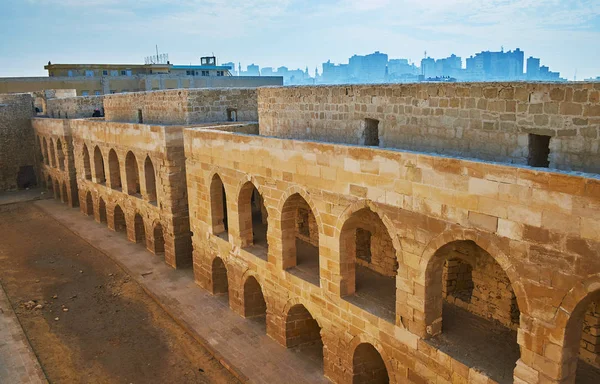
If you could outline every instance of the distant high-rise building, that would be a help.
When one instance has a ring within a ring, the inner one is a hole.
[[[540,72],[540,59],[538,58],[530,57],[527,59],[526,66],[526,75],[527,79],[535,79],[539,78]]]
[[[494,52],[486,51],[478,53],[467,60],[467,76],[469,79],[482,80],[518,80],[523,78],[524,56],[524,52],[518,48],[513,51],[504,52],[503,50],[499,52]]]

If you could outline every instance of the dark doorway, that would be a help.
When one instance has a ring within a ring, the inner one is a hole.
[[[29,165],[21,166],[17,175],[17,185],[18,189],[30,188],[37,185],[37,182],[35,172],[33,166]]]
[[[366,118],[365,120],[364,143],[364,145],[369,146],[379,146],[379,132],[378,128],[379,124],[379,120]]]
[[[528,165],[534,167],[549,167],[549,155],[550,151],[549,146],[550,140],[550,136],[539,135],[533,134],[529,134],[529,150]]]

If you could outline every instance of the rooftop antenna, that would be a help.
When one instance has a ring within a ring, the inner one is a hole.
[[[501,48],[501,52],[504,52],[504,48],[502,44]]]
[[[577,69],[575,69],[574,80],[575,81],[577,81]]]
[[[158,58],[159,54],[157,43],[156,45],[156,51],[157,56]]]

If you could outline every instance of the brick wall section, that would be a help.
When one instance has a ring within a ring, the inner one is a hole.
[[[600,368],[600,301],[596,301],[591,303],[586,312],[582,331],[583,333],[579,353],[581,359],[594,366]]]
[[[518,340],[522,354],[514,372],[517,383],[573,383],[575,378],[572,349],[578,350],[585,311],[577,306],[597,290],[600,282],[600,181],[593,177],[441,157],[424,154],[322,143],[294,141],[213,131],[187,129],[184,133],[191,227],[194,234],[194,271],[197,283],[210,290],[211,264],[215,257],[221,257],[227,267],[231,308],[243,314],[243,285],[248,275],[257,276],[267,302],[267,333],[286,346],[286,319],[291,306],[303,304],[320,326],[324,349],[325,374],[337,382],[350,382],[353,369],[352,354],[358,340],[368,340],[382,356],[392,382],[491,382],[480,372],[431,347],[425,339],[442,331],[442,273],[446,260],[457,258],[447,249],[456,250],[471,243],[491,256],[481,262],[471,260],[473,279],[492,287],[491,292],[501,292],[502,303],[491,303],[505,312],[503,319],[513,319],[512,289],[520,312]],[[345,223],[365,208],[380,217],[392,241],[399,265],[396,277],[396,318],[393,324],[341,298],[348,283],[349,259],[340,249],[340,234]],[[319,228],[320,284],[316,285],[295,276],[284,269],[282,210],[287,198],[300,193],[313,211]],[[249,180],[259,189],[268,212],[268,258],[264,260],[240,248],[240,227],[237,200],[241,187]],[[230,241],[211,235],[210,181],[215,173],[221,177],[227,194]],[[483,294],[480,301],[491,300]],[[570,337],[573,328],[577,337]]]
[[[232,117],[228,110],[236,110],[236,121],[258,121],[257,106],[256,88],[205,88],[203,89],[182,89],[107,95],[104,102],[106,121],[138,123],[141,111],[142,122],[149,124],[191,124],[228,121]]]
[[[91,118],[96,109],[102,111],[103,107],[103,102],[104,96],[79,96],[81,97],[58,98],[51,98],[46,100],[46,115],[53,118]]]
[[[338,143],[365,144],[365,119],[379,119],[379,146],[436,153],[518,164],[527,164],[528,151],[528,134],[550,135],[550,168],[600,173],[599,139],[600,115],[600,83],[558,84],[526,83],[456,83],[449,84],[357,85],[348,86],[268,87],[259,89],[259,120],[261,135],[315,140]]]
[[[30,166],[34,168],[33,181],[35,185],[36,149],[35,138],[30,120],[33,115],[33,100],[30,94],[20,94],[8,95],[0,94],[0,191],[18,189],[19,181],[23,181],[23,172],[22,167]],[[20,169],[22,173],[19,177]]]

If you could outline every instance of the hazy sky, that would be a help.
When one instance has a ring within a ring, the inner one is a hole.
[[[0,76],[45,76],[44,64],[50,60],[55,63],[143,63],[143,58],[154,53],[157,43],[161,52],[169,53],[171,63],[180,64],[199,63],[200,56],[215,54],[221,63],[228,61],[241,62],[243,67],[251,63],[267,66],[309,67],[312,75],[316,66],[328,60],[345,63],[352,54],[366,54],[377,50],[386,53],[392,58],[406,58],[419,62],[425,50],[431,57],[440,58],[455,53],[464,59],[478,51],[521,48],[527,56],[541,57],[543,63],[571,80],[577,69],[577,78],[600,76],[600,0],[235,0],[0,0]]]

